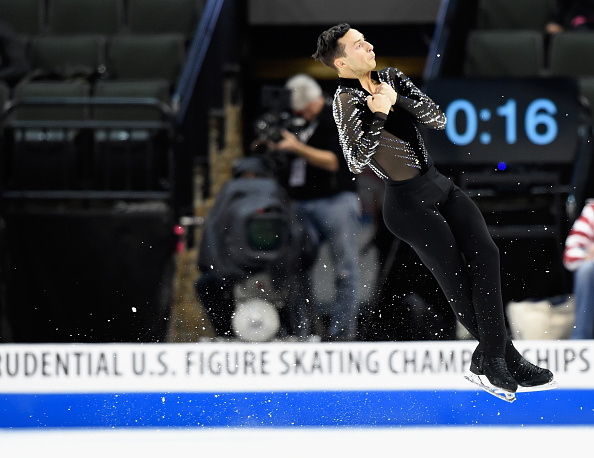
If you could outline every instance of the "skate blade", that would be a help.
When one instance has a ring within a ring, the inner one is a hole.
[[[526,387],[518,386],[518,388],[517,392],[529,392],[542,391],[554,389],[558,388],[558,385],[556,381],[552,380],[552,381],[546,384],[534,386],[535,387]]]
[[[467,380],[476,385],[482,389],[498,398],[510,403],[514,402],[516,400],[515,393],[504,390],[500,388],[493,386],[484,376],[484,382],[480,375],[472,374],[464,375]]]

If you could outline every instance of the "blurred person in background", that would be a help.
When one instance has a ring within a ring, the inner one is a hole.
[[[590,199],[586,203],[580,215],[574,223],[566,239],[563,260],[564,265],[569,271],[574,272],[574,282],[573,289],[576,309],[575,316],[575,324],[571,335],[571,339],[594,339],[594,199]]]
[[[546,27],[546,32],[550,34],[555,34],[567,31],[590,31],[594,30],[594,0],[556,0],[556,5],[553,17]]]
[[[282,133],[282,139],[272,146],[275,150],[291,153],[287,187],[290,198],[294,201],[302,214],[318,235],[320,242],[327,242],[333,265],[335,297],[329,311],[329,322],[323,340],[355,340],[357,333],[359,306],[359,283],[358,236],[360,229],[360,204],[356,190],[356,183],[348,168],[340,147],[338,136],[332,115],[331,101],[325,97],[319,84],[310,75],[298,74],[288,80],[285,86],[290,92],[290,104],[293,115],[304,119],[304,125],[295,134],[285,129]]]

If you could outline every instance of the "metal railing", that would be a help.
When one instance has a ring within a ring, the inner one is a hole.
[[[23,99],[9,104],[0,117],[1,164],[0,191],[3,199],[153,199],[166,200],[171,199],[174,187],[175,149],[175,126],[172,109],[166,104],[152,98],[48,97]],[[54,120],[35,116],[36,107],[47,111],[50,106],[56,113]],[[79,116],[60,118],[61,108],[70,110],[80,108]],[[126,115],[125,109],[144,113],[140,116]],[[114,115],[114,111],[122,110],[122,116]]]
[[[192,97],[193,91],[199,76],[217,24],[225,0],[209,0],[206,5],[202,13],[199,24],[191,44],[186,61],[187,62],[183,70],[175,91],[172,97],[172,103],[179,123],[184,118]]]

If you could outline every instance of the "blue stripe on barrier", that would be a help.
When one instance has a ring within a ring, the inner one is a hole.
[[[53,394],[0,394],[0,428],[70,427],[286,427],[371,426],[512,425],[594,425],[594,390],[557,390],[518,394],[516,402],[510,404],[481,391],[339,391],[213,393],[125,393]]]

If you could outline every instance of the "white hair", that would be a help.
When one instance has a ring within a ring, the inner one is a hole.
[[[307,105],[309,103],[319,98],[322,94],[322,90],[319,84],[311,77],[305,74],[297,74],[289,79],[284,86],[291,91],[291,108],[296,111],[304,109]]]

